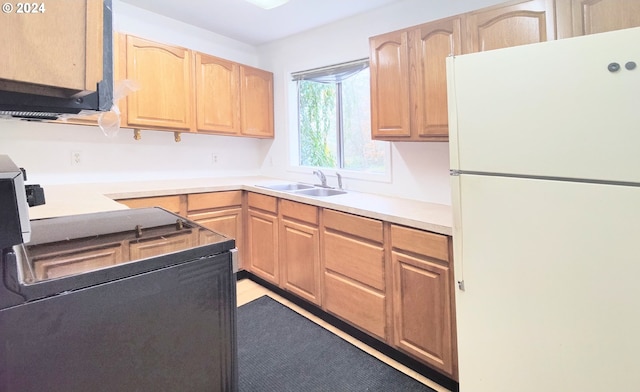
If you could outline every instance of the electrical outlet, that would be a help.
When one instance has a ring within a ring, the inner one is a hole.
[[[214,151],[211,155],[211,164],[213,165],[217,165],[219,162],[219,157],[217,153],[215,152]]]
[[[73,166],[77,166],[81,165],[82,161],[82,153],[79,151],[72,151],[71,154],[71,165]]]

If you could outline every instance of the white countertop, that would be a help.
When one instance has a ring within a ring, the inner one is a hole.
[[[44,185],[46,205],[31,207],[29,211],[30,219],[36,219],[123,209],[127,207],[113,200],[118,199],[233,190],[246,190],[328,208],[447,235],[452,235],[452,215],[451,206],[372,194],[349,191],[345,194],[326,197],[314,197],[299,195],[294,193],[270,190],[255,185],[281,184],[293,181],[261,177],[222,177],[138,182],[56,185]]]

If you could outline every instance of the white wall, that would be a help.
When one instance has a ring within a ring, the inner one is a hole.
[[[431,0],[405,0],[382,8],[265,45],[261,47],[261,66],[274,72],[275,94],[275,117],[276,137],[263,167],[264,173],[273,176],[308,181],[316,181],[311,173],[303,175],[295,171],[288,171],[289,147],[288,133],[295,132],[295,112],[290,105],[295,105],[295,98],[290,92],[290,73],[367,57],[369,56],[368,37],[499,3],[504,0],[463,0],[453,1]],[[437,203],[450,204],[448,143],[405,143],[394,142],[392,146],[392,181],[376,182],[346,178],[345,182],[349,189],[393,195]]]
[[[182,133],[182,142],[176,143],[172,132],[142,131],[142,140],[134,141],[132,129],[123,129],[112,139],[105,137],[97,127],[7,120],[1,120],[0,125],[0,154],[7,154],[19,165],[27,169],[29,182],[45,184],[100,182],[190,177],[217,176],[243,174],[258,175],[271,141],[263,140]],[[114,30],[166,43],[178,45],[257,67],[259,60],[258,52],[255,47],[143,10],[114,0]],[[71,166],[71,155],[72,151],[81,151],[82,163],[76,166]],[[218,154],[218,164],[212,164],[212,153]]]

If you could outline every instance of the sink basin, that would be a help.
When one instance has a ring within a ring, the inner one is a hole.
[[[326,188],[315,188],[311,189],[307,189],[294,192],[297,194],[310,196],[323,197],[337,195],[346,194],[347,192],[342,190]]]
[[[309,185],[297,183],[287,183],[285,184],[263,185],[257,185],[257,186],[273,190],[282,191],[294,191],[315,188],[311,185]]]

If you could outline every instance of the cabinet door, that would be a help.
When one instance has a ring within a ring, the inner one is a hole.
[[[187,217],[197,223],[211,230],[224,235],[230,238],[235,238],[237,247],[241,239],[242,228],[241,224],[242,220],[242,209],[238,207],[221,209],[215,211],[192,214],[189,214]]]
[[[251,272],[268,281],[275,284],[279,284],[278,245],[278,219],[276,215],[255,210],[249,208],[247,220],[247,241],[248,255]]]
[[[320,305],[320,251],[319,228],[285,219],[281,222],[280,241],[280,252],[282,263],[282,269],[281,281],[284,288],[313,303]]]
[[[242,65],[240,67],[241,135],[246,136],[265,138],[274,138],[273,107],[273,74],[270,72]]]
[[[566,0],[557,2],[557,21],[559,38],[564,38],[604,32],[640,26],[640,1],[636,0]]]
[[[103,11],[102,1],[59,0],[51,2],[13,2],[5,3],[6,7],[12,6],[12,11],[2,17],[2,35],[4,39],[0,40],[0,85],[5,90],[27,93],[37,93],[45,95],[71,97],[79,92],[96,90],[96,85],[103,77],[103,55],[102,51]],[[41,11],[36,14],[28,14],[30,10]]]
[[[507,6],[492,8],[468,14],[467,21],[467,27],[469,40],[466,52],[478,52],[547,41],[555,39],[555,22],[553,0],[530,0]]]
[[[454,376],[454,347],[452,331],[451,292],[451,275],[448,267],[429,262],[428,259],[418,258],[394,251],[392,257],[394,289],[393,294],[394,318],[394,344],[401,349],[413,355],[419,359],[434,366],[450,375]]]
[[[200,53],[195,53],[196,81],[196,96],[197,108],[196,115],[198,131],[207,131],[226,134],[238,134],[240,130],[239,68],[239,64],[233,62]]]
[[[189,130],[191,126],[192,106],[193,98],[191,76],[192,70],[191,55],[187,49],[162,44],[127,35],[126,40],[126,67],[127,79],[131,79],[139,84],[140,89],[127,97],[127,122],[129,126]]]
[[[411,82],[412,90],[411,96],[412,100],[411,127],[416,130],[418,139],[426,139],[442,141],[448,141],[448,121],[446,69],[445,60],[448,56],[461,54],[461,18],[454,18],[425,24],[411,31],[409,39],[412,52],[410,58],[410,68],[417,71],[410,75],[417,80]]]
[[[408,31],[398,31],[370,38],[370,65],[371,115],[372,139],[383,140],[409,138],[411,134],[410,121],[410,104],[409,99],[410,89]]]

